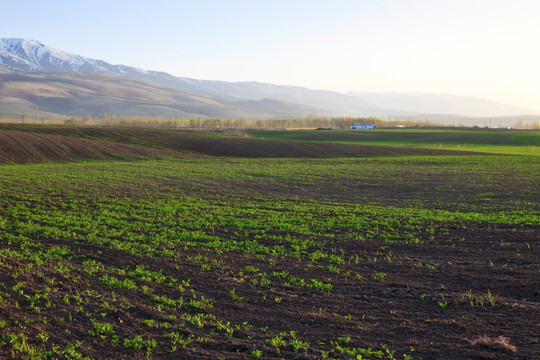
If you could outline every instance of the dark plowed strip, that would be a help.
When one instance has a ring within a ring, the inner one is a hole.
[[[127,159],[150,156],[179,156],[179,153],[144,147],[100,141],[74,138],[63,136],[8,130],[0,130],[0,163],[22,163],[45,162],[59,162],[89,159]]]

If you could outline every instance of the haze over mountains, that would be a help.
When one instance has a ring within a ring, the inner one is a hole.
[[[477,117],[491,117],[534,114],[534,112],[484,99],[451,95],[389,92],[379,93],[352,91],[346,94],[324,90],[314,90],[302,87],[268,84],[253,82],[231,82],[193,79],[174,76],[164,72],[150,71],[123,65],[113,65],[103,61],[67,53],[34,40],[2,38],[0,42],[0,115],[23,114],[38,107],[44,116],[58,114],[64,115],[137,114],[171,116],[232,117],[260,118],[301,116],[312,113],[323,115],[342,115],[410,118],[451,121]]]

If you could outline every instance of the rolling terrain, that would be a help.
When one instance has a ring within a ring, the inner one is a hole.
[[[252,101],[248,103],[231,98],[218,97],[168,88],[158,84],[127,79],[92,73],[9,73],[0,75],[0,112],[7,113],[4,107],[17,107],[35,113],[37,105],[44,116],[53,114],[85,116],[97,116],[105,114],[150,115],[185,117],[224,117],[228,116],[243,117],[269,117],[284,114],[298,114],[317,110],[314,108],[277,101]]]
[[[427,149],[416,147],[401,147],[377,145],[372,143],[367,145],[327,142],[319,142],[268,140],[254,137],[266,135],[255,132],[253,137],[243,133],[236,135],[224,133],[200,131],[188,131],[124,128],[88,127],[56,126],[9,124],[0,124],[0,132],[7,130],[13,130],[35,134],[62,135],[65,139],[72,138],[99,140],[112,143],[126,144],[171,151],[186,152],[203,155],[248,158],[311,158],[370,157],[416,155],[452,155],[463,154],[463,152],[449,149]],[[16,148],[8,151],[17,152]]]
[[[514,154],[540,156],[540,135],[539,131],[521,130],[465,129],[377,129],[379,130],[355,131],[268,131],[253,132],[253,136],[265,139],[317,142],[347,144],[389,146],[401,149],[410,147],[426,149],[433,149],[504,154]]]
[[[167,151],[137,146],[86,139],[79,139],[71,137],[10,130],[0,130],[0,163],[20,163],[53,162],[80,161],[93,159],[110,160],[114,159],[118,160],[122,159],[126,160],[146,157],[167,156],[177,156],[186,155],[177,152]]]
[[[260,133],[268,139],[222,133],[143,129],[1,124],[0,133],[0,358],[7,359],[369,359],[409,360],[458,359],[530,360],[540,353],[537,332],[540,310],[539,278],[540,158],[527,152],[536,144],[540,132],[411,131]],[[491,154],[424,148],[432,135],[432,143],[460,139],[501,149]],[[506,146],[522,146],[520,155],[508,155]],[[361,137],[370,137],[371,145],[362,144]],[[335,143],[336,138],[354,143]]]
[[[443,114],[460,115],[464,117],[478,117],[493,116],[497,117],[515,115],[523,115],[532,112],[522,108],[505,105],[492,101],[486,99],[444,94],[410,93],[388,92],[368,92],[350,91],[347,94],[370,102],[380,108],[397,109],[424,114]]]
[[[71,81],[80,75],[83,89],[90,75],[102,75],[91,78],[95,82],[103,81],[101,88],[105,91],[74,98],[80,89],[74,88],[72,95],[66,94],[57,99],[45,96],[35,99],[27,85],[28,94],[19,88],[19,96],[3,100],[11,104],[11,109],[0,102],[0,115],[13,113],[14,105],[23,111],[34,110],[37,104],[53,114],[81,116],[107,114],[141,114],[165,116],[251,117],[256,118],[305,116],[312,113],[334,116],[357,116],[398,117],[402,119],[425,120],[441,123],[475,125],[485,126],[491,117],[494,126],[511,126],[519,120],[539,121],[537,112],[506,105],[484,99],[446,94],[349,92],[345,94],[334,91],[309,89],[304,87],[263,83],[253,81],[239,82],[194,79],[174,76],[165,72],[151,71],[124,65],[114,65],[103,61],[65,52],[51,47],[38,41],[13,38],[0,38],[0,74],[13,73],[43,74],[42,81],[54,83],[58,79],[49,73],[72,74]],[[151,94],[141,97],[141,92],[131,95],[127,88],[122,91],[123,96],[117,98],[109,94],[109,90],[114,93],[121,86],[140,88],[146,83],[146,92],[152,92],[152,87],[161,88],[157,92],[162,95],[157,98]],[[536,115],[533,119],[523,118],[525,114]],[[193,98],[196,93],[208,102]],[[0,83],[8,81],[0,76]]]

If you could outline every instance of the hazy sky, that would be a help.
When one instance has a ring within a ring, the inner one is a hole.
[[[244,0],[213,1],[207,0],[171,1],[103,0],[80,1],[66,0],[1,1],[0,37],[16,37],[39,40],[57,49],[109,62],[168,72],[177,76],[226,81],[256,81],[346,92],[350,90],[424,92],[477,96],[540,111],[540,0],[270,0],[266,1]]]

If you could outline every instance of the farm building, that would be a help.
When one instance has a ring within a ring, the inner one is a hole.
[[[351,129],[374,129],[374,124],[352,124],[350,128]]]

